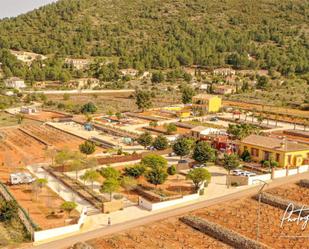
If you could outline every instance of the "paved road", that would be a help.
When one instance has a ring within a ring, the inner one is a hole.
[[[149,223],[165,219],[176,216],[198,209],[203,208],[223,202],[226,202],[232,200],[254,195],[259,191],[260,185],[258,186],[225,196],[221,197],[182,207],[170,210],[142,218],[111,226],[107,228],[102,228],[92,231],[81,234],[76,235],[55,241],[44,244],[37,246],[31,248],[36,249],[56,249],[66,248],[72,245],[77,242],[81,241],[85,241],[96,238],[116,233]],[[271,182],[267,188],[272,187],[276,187],[287,183],[292,182],[298,181],[305,178],[309,178],[309,172],[306,173],[287,177],[277,179]]]
[[[109,94],[118,93],[131,93],[136,91],[134,89],[130,89],[112,90],[92,90],[88,89],[90,90],[48,90],[30,91],[23,91],[23,93],[43,93],[47,95],[64,94],[64,93],[69,94],[94,94],[92,93],[102,94],[111,93]]]

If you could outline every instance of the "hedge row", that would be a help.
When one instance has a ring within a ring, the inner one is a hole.
[[[180,218],[181,221],[195,229],[199,230],[199,231],[225,243],[237,249],[266,249],[271,248],[266,245],[246,237],[236,232],[217,224],[201,218],[194,216],[187,216]]]
[[[302,179],[304,180],[300,180],[298,184],[302,187],[309,188],[309,179]]]
[[[289,207],[288,206],[292,204],[294,206],[294,210],[301,210],[303,206],[303,209],[309,209],[309,207],[304,206],[303,204],[299,203],[286,199],[280,197],[267,193],[263,193],[261,196],[261,202],[279,208],[283,210],[285,210]],[[307,210],[303,210],[301,213],[302,216],[306,216],[309,215],[309,211]],[[260,197],[258,195],[254,197],[257,199]]]

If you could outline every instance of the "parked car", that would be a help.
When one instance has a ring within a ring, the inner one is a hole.
[[[234,175],[240,176],[251,177],[256,176],[256,173],[251,172],[242,170],[240,169],[235,169],[237,170],[233,170],[231,173]]]
[[[148,145],[147,150],[155,151],[156,149],[155,150],[154,146],[149,146]]]
[[[172,152],[167,155],[170,157],[176,156],[176,153]]]
[[[192,167],[194,168],[204,168],[208,166],[205,164],[197,164]]]
[[[234,175],[241,175],[243,171],[244,170],[237,169],[235,171],[234,169],[231,173]]]
[[[210,121],[215,122],[219,121],[218,117],[214,117],[210,118]]]
[[[13,173],[15,174],[10,174],[10,180],[9,178],[10,184],[14,185],[21,184],[29,184],[35,181],[35,179],[31,174],[27,173]]]

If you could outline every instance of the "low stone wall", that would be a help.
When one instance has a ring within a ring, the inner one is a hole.
[[[302,210],[301,215],[301,216],[305,216],[309,215],[309,207],[304,206],[303,204],[299,203],[286,199],[280,197],[267,193],[263,193],[261,196],[261,202],[279,208],[283,210],[285,210],[289,207],[294,207],[294,210]],[[259,199],[259,195],[258,195],[254,197],[257,199]]]
[[[302,179],[304,180],[300,180],[298,184],[302,187],[309,188],[309,179]]]
[[[124,208],[124,204],[122,200],[115,200],[108,202],[104,202],[103,205],[103,213],[109,213],[114,212],[120,210],[122,210]]]
[[[246,237],[238,233],[215,223],[199,218],[195,216],[187,216],[180,218],[180,221],[201,232],[208,235],[229,245],[235,248],[242,249],[267,249],[271,248],[266,245]]]
[[[176,195],[163,197],[158,194],[157,194],[153,192],[143,188],[139,186],[134,190],[139,194],[139,195],[143,197],[152,202],[158,202],[171,200],[175,199],[180,198],[183,196],[181,195]]]

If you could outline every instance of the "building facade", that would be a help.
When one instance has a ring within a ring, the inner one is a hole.
[[[215,113],[220,111],[222,105],[222,101],[220,97],[214,95],[204,94],[200,94],[193,97],[193,108],[200,109],[204,112],[207,113]]]
[[[276,138],[257,135],[251,135],[241,140],[239,148],[239,152],[240,156],[246,149],[250,154],[252,161],[257,162],[273,160],[278,162],[279,166],[284,168],[295,167],[303,165],[309,163],[309,147],[307,145]]]

